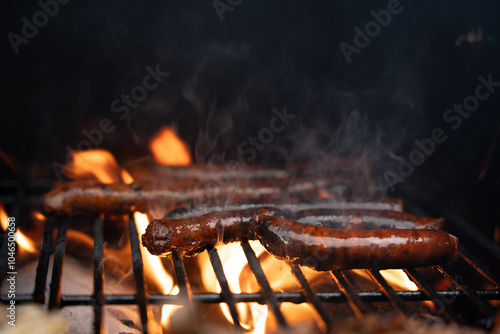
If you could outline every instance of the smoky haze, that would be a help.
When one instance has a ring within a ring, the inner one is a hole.
[[[384,172],[397,170],[401,158],[414,150],[414,140],[428,136],[430,131],[441,124],[443,111],[469,94],[478,75],[492,73],[500,80],[495,59],[499,38],[493,15],[498,6],[492,2],[475,5],[472,1],[428,3],[402,0],[399,4],[401,10],[347,61],[339,45],[344,42],[356,47],[356,26],[363,31],[367,23],[375,19],[372,13],[388,9],[388,1],[275,2],[245,1],[223,14],[223,21],[211,2],[152,2],[146,4],[128,1],[72,2],[60,6],[59,12],[15,53],[6,37],[3,98],[4,128],[0,150],[24,167],[22,174],[54,178],[51,161],[65,162],[68,146],[74,150],[85,137],[82,131],[99,128],[102,118],[109,118],[115,129],[103,135],[98,147],[111,150],[122,164],[148,154],[147,144],[154,133],[164,125],[172,125],[188,144],[197,163],[225,163],[232,161],[249,164],[322,160],[332,156],[363,157],[372,166],[374,179],[382,191],[387,190]],[[498,114],[492,112],[496,103],[494,99],[484,102],[481,117],[472,118],[406,180],[396,187],[414,189],[424,175],[450,183],[464,175],[472,180],[487,150],[492,133],[498,123]],[[157,66],[170,74],[123,118],[111,108],[112,102],[142,84],[148,66]],[[4,14],[4,37],[10,32],[21,34],[24,15],[29,19],[41,8],[34,0],[23,4],[9,3]],[[249,137],[257,137],[283,107],[294,116],[282,131],[268,132],[265,143],[250,144]],[[443,179],[441,166],[451,169],[461,158],[461,148],[471,155],[470,161]],[[480,41],[463,37],[472,32],[479,35],[479,26],[483,37]],[[474,135],[475,145],[462,138]],[[252,147],[255,154],[241,152]]]

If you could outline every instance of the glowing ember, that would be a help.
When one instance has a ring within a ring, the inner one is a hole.
[[[21,249],[33,254],[39,253],[34,243],[28,238],[18,229],[17,230],[15,234],[15,238],[16,242],[20,248]],[[6,231],[8,227],[9,222],[8,221],[8,216],[3,205],[4,204],[0,204],[0,223],[2,227],[3,230]]]
[[[121,171],[121,177],[124,183],[126,184],[130,184],[134,182],[134,180],[130,174],[129,174],[127,170],[123,169]]]
[[[163,127],[151,141],[149,147],[156,161],[162,165],[179,166],[185,166],[191,164],[191,156],[189,152],[189,148],[187,146],[175,133],[170,127]]]
[[[101,149],[93,149],[95,150],[81,151],[71,151],[72,162],[66,166],[68,177],[77,179],[78,178],[83,178],[94,177],[101,182],[106,184],[113,183],[120,183],[121,181],[120,169],[117,162],[114,157],[109,151]]]
[[[39,221],[46,221],[47,218],[40,212],[39,211],[36,211],[32,212],[32,214],[33,218]]]
[[[320,196],[318,197],[324,198],[328,198],[332,196],[327,192],[321,188],[317,188],[317,194]]]

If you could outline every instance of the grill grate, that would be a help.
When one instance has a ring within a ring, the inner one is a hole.
[[[100,333],[103,326],[103,306],[108,305],[138,305],[143,331],[147,333],[148,321],[147,304],[167,304],[188,306],[194,303],[227,303],[237,332],[243,332],[236,304],[241,303],[255,302],[268,305],[279,326],[284,329],[289,327],[279,304],[285,302],[300,303],[309,302],[320,316],[327,328],[331,326],[335,319],[325,310],[324,303],[347,303],[358,318],[362,318],[365,314],[377,310],[372,303],[381,302],[388,302],[403,316],[410,316],[410,311],[406,302],[431,300],[446,320],[461,321],[461,316],[448,301],[463,298],[476,306],[481,315],[478,323],[486,328],[491,327],[495,310],[488,300],[500,300],[500,281],[490,269],[461,244],[459,251],[459,256],[470,270],[478,274],[496,288],[488,290],[474,290],[463,281],[452,265],[438,266],[432,268],[453,285],[457,289],[451,290],[435,290],[417,269],[404,269],[405,273],[418,287],[419,291],[395,291],[377,270],[365,270],[380,289],[371,291],[355,291],[345,270],[330,271],[331,279],[335,282],[339,290],[334,292],[314,291],[299,266],[289,263],[290,271],[300,285],[302,292],[278,292],[273,290],[249,242],[242,242],[241,246],[251,269],[260,287],[260,293],[242,293],[234,294],[230,290],[217,249],[213,248],[207,250],[215,275],[221,287],[221,293],[193,293],[185,270],[183,257],[174,252],[171,257],[179,291],[178,295],[149,294],[145,282],[139,237],[133,216],[129,214],[128,223],[132,264],[136,287],[136,294],[105,295],[103,287],[104,281],[103,252],[103,225],[104,215],[96,216],[93,220],[94,245],[93,250],[94,292],[90,295],[61,295],[61,286],[68,228],[70,220],[49,215],[45,224],[42,245],[38,260],[33,294],[16,295],[16,303],[34,302],[48,305],[49,309],[83,305],[93,306],[95,332]],[[20,213],[22,200],[29,199],[30,203],[37,203],[33,196],[23,197],[25,192],[19,184],[15,184],[14,190],[17,195],[0,196],[0,201],[11,205],[10,211]],[[3,282],[6,275],[7,256],[5,252],[7,237],[5,232],[2,237],[0,260],[0,278]],[[53,252],[53,265],[49,293],[45,293],[48,279],[49,263]],[[56,246],[52,249],[52,233],[57,229]],[[6,295],[1,295],[1,301],[6,304],[9,300]]]

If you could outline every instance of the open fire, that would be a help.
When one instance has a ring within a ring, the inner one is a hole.
[[[346,318],[345,309],[339,302],[346,298],[350,305],[361,304],[360,297],[350,295],[354,289],[360,293],[373,290],[373,279],[382,285],[381,294],[367,295],[366,300],[372,298],[374,303],[381,302],[384,294],[397,305],[401,301],[397,292],[414,293],[417,309],[425,306],[431,311],[436,308],[430,300],[439,296],[429,286],[415,284],[416,278],[410,279],[406,272],[400,269],[384,270],[373,272],[357,269],[338,275],[296,266],[270,255],[259,241],[250,241],[245,245],[234,243],[216,246],[214,251],[203,252],[184,265],[192,290],[200,296],[194,299],[192,291],[184,290],[187,286],[174,261],[174,268],[167,268],[165,259],[150,254],[142,245],[140,251],[144,270],[145,288],[144,295],[156,304],[148,306],[146,323],[150,333],[170,333],[173,320],[185,309],[192,308],[188,314],[194,318],[185,318],[201,331],[202,323],[209,323],[219,329],[235,326],[248,333],[271,333],[283,328],[296,328],[302,326],[314,330],[327,332],[332,324],[332,316],[340,312],[339,318]],[[67,165],[68,175],[74,179],[95,179],[104,184],[133,184],[135,175],[119,165],[111,153],[100,149],[72,153],[72,162]],[[169,128],[164,128],[151,140],[150,149],[155,161],[166,166],[189,166],[192,160],[187,145]],[[104,280],[110,275],[130,276],[132,269],[129,261],[123,258],[131,256],[129,246],[134,253],[134,240],[130,240],[117,247],[104,243],[103,256]],[[144,233],[151,217],[159,218],[166,213],[152,205],[151,212],[134,211],[132,215],[138,237]],[[85,232],[74,230],[70,226],[66,233],[67,247],[76,242],[89,252],[95,251],[94,240]],[[20,258],[24,253],[37,254],[40,249],[40,242],[25,235],[23,229],[17,228],[16,237]],[[339,195],[328,190],[331,184],[318,182],[314,183],[313,191],[319,199],[330,200]],[[118,215],[101,215],[106,224],[119,224],[125,219]],[[218,303],[216,310],[198,303],[203,296],[213,298]],[[196,201],[192,212],[203,213],[214,207],[223,206],[228,203],[216,203],[198,210]],[[2,204],[0,208],[0,221],[4,232],[7,226],[7,214]],[[46,217],[41,213],[34,210],[33,215],[37,221],[48,224]],[[378,203],[384,208],[399,208],[391,201]],[[335,300],[332,306],[324,307],[321,303],[330,299]],[[259,262],[252,265],[248,254],[252,254]],[[385,306],[376,304],[375,309],[388,310]],[[188,276],[193,273],[199,273],[199,280]],[[353,311],[358,318],[363,318],[363,312]],[[270,287],[263,286],[262,277],[266,278]],[[320,300],[313,290],[323,293]],[[259,279],[257,271],[262,270],[263,276]],[[218,260],[223,272],[218,272]],[[139,274],[134,266],[134,277]],[[113,299],[113,295],[106,296],[102,298]],[[241,296],[237,301],[233,296]],[[112,268],[113,275],[107,272]],[[254,298],[257,294],[264,297]],[[302,203],[293,203],[298,207]],[[303,183],[296,186],[305,187]],[[498,297],[498,289],[494,296]]]

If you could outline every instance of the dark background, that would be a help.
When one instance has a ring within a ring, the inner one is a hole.
[[[340,42],[353,43],[355,25],[362,29],[372,18],[369,11],[387,9],[387,1],[243,1],[231,11],[226,11],[222,22],[211,1],[72,1],[59,7],[59,12],[25,45],[20,45],[16,55],[7,38],[8,32],[21,33],[23,15],[31,22],[34,14],[41,9],[36,1],[5,2],[2,10],[3,44],[0,148],[3,160],[11,162],[1,165],[2,178],[56,178],[51,162],[65,162],[68,146],[74,149],[84,137],[81,130],[97,128],[102,117],[110,118],[117,129],[104,137],[100,147],[112,151],[122,165],[148,154],[147,142],[162,125],[173,125],[190,147],[196,163],[223,163],[233,159],[242,161],[236,146],[268,125],[274,108],[298,115],[252,162],[259,164],[308,160],[321,161],[330,156],[362,156],[372,165],[374,179],[383,192],[386,188],[385,172],[397,172],[401,156],[405,158],[415,149],[414,140],[428,137],[435,126],[444,128],[449,138],[405,181],[386,191],[388,195],[429,200],[444,200],[457,210],[481,220],[499,221],[500,143],[494,148],[483,180],[478,180],[500,124],[500,88],[454,131],[442,119],[444,111],[474,92],[479,74],[499,82],[500,29],[498,18],[500,4],[496,1],[401,1],[402,13],[392,16],[391,22],[348,64],[339,47]],[[110,110],[111,102],[141,83],[147,66],[157,65],[171,75],[123,120]],[[476,37],[467,42],[466,36],[471,33]]]

